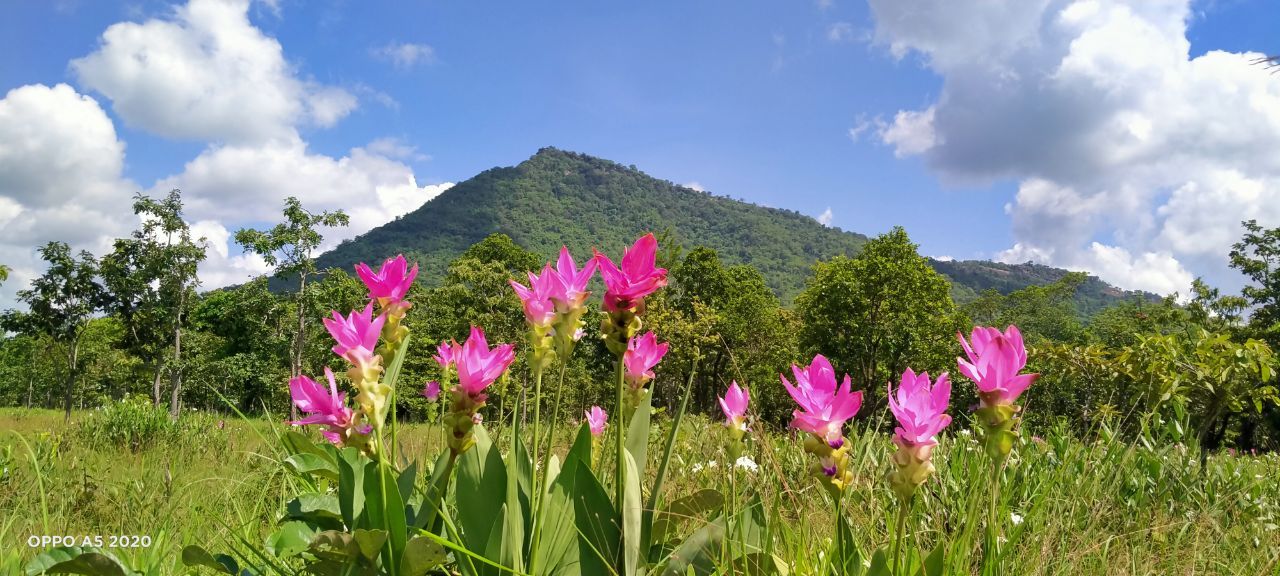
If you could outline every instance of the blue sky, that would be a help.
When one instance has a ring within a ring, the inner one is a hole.
[[[798,210],[847,230],[873,234],[903,224],[927,255],[1040,262],[1094,272],[1121,286],[1167,292],[1184,288],[1196,274],[1229,286],[1239,282],[1223,263],[1243,217],[1280,226],[1280,165],[1238,150],[1280,144],[1280,79],[1246,63],[1249,51],[1280,51],[1272,23],[1280,21],[1280,4],[1262,1],[1187,2],[1182,0],[988,2],[969,10],[941,0],[896,1],[616,3],[356,2],[192,0],[190,4],[65,1],[8,5],[0,31],[0,134],[26,151],[0,151],[0,221],[10,214],[10,237],[0,236],[0,262],[13,261],[18,280],[0,289],[0,304],[8,302],[17,284],[40,268],[30,255],[34,246],[72,228],[79,244],[94,250],[129,228],[128,195],[180,187],[190,195],[190,218],[221,250],[202,271],[208,286],[238,281],[264,267],[225,243],[226,232],[271,220],[286,190],[321,208],[366,209],[348,236],[385,221],[481,169],[515,164],[548,144],[635,165],[652,175],[747,201]],[[99,182],[98,190],[66,193],[48,171]],[[60,224],[56,212],[69,204],[83,208],[84,215]],[[1209,219],[1204,212],[1226,205],[1225,214]],[[76,122],[97,127],[80,135]],[[109,222],[87,230],[85,220]]]

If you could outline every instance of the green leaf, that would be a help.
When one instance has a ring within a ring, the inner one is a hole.
[[[447,559],[445,548],[440,544],[428,538],[418,536],[409,540],[406,545],[399,570],[400,576],[421,576],[429,570],[443,565]]]
[[[266,548],[269,553],[279,558],[285,558],[293,556],[308,549],[312,540],[318,531],[306,522],[292,521],[285,523],[268,537],[266,541]]]
[[[181,551],[181,560],[184,565],[191,567],[200,566],[212,569],[222,573],[236,575],[240,570],[237,562],[231,556],[224,554],[211,554],[202,547],[195,545],[188,545]]]
[[[373,530],[357,529],[352,534],[353,539],[361,556],[370,561],[374,560],[378,555],[383,546],[387,540],[387,533],[382,530]]]
[[[399,378],[409,344],[409,336],[411,335],[406,334],[400,343],[394,356],[390,361],[385,374],[384,383],[394,390]]]
[[[299,495],[286,504],[285,520],[299,520],[309,522],[329,528],[339,527],[343,517],[338,496],[333,494],[324,494],[312,492],[308,492]]]
[[[579,534],[580,558],[581,570],[583,574],[605,574],[613,571],[611,567],[618,556],[621,537],[621,521],[608,493],[586,465],[580,465],[575,468],[575,479],[572,493],[575,516],[575,525]]]
[[[697,518],[705,513],[714,511],[723,506],[725,500],[723,494],[716,490],[708,488],[676,500],[655,515],[652,527],[652,542],[661,543],[674,536],[678,527],[684,520]]]
[[[642,534],[641,527],[643,516],[643,509],[640,484],[641,475],[630,451],[624,453],[625,478],[622,508],[624,566],[628,575],[637,574],[641,557]],[[644,401],[641,406],[648,407],[648,402]]]
[[[723,516],[701,527],[680,544],[667,560],[662,576],[682,576],[689,573],[705,575],[714,573],[715,567],[713,559],[719,556],[724,540],[725,531]]]
[[[38,555],[27,564],[26,571],[28,576],[43,574],[77,574],[93,576],[126,576],[134,573],[120,563],[115,557],[95,548],[70,546],[53,548]]]
[[[870,565],[867,569],[866,576],[891,576],[887,553],[885,547],[880,547],[873,554]]]
[[[336,463],[326,457],[312,453],[297,453],[285,459],[284,463],[297,474],[302,476],[313,475],[320,476],[335,481],[339,481],[339,473]]]
[[[940,540],[935,547],[924,560],[921,566],[920,576],[942,576],[945,564],[945,556],[946,544],[944,540]]]
[[[338,463],[340,478],[338,495],[339,499],[341,517],[347,527],[355,527],[364,515],[365,509],[364,473],[366,464],[370,462],[355,448],[350,447],[342,449]]]
[[[407,541],[407,526],[403,501],[400,495],[394,471],[387,465],[371,462],[366,466],[364,483],[365,493],[365,510],[368,515],[370,527],[385,531],[389,545],[386,559],[389,565],[398,559]]]
[[[652,391],[646,391],[639,403],[628,426],[625,441],[625,449],[630,455],[635,465],[638,475],[642,479],[646,467],[649,436]]]
[[[498,561],[497,550],[489,550],[490,537],[500,516],[506,499],[507,477],[505,464],[482,425],[473,427],[475,438],[474,446],[459,458],[455,491],[457,518],[462,538],[461,544],[491,560]]]

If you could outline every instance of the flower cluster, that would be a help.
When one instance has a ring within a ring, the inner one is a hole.
[[[1013,402],[1038,378],[1038,374],[1019,374],[1026,367],[1027,355],[1021,334],[1017,327],[1011,325],[1003,333],[994,327],[974,327],[968,342],[961,334],[956,334],[968,359],[957,358],[959,371],[976,383],[981,404],[976,414],[985,432],[985,447],[989,455],[1001,461],[1008,456],[1016,439],[1015,427],[1021,407]]]
[[[737,459],[741,454],[744,448],[743,443],[744,436],[747,431],[747,411],[750,399],[749,391],[739,386],[736,381],[732,381],[724,396],[719,398],[719,403],[725,416],[725,425],[729,432],[731,441],[729,449],[731,457]]]
[[[406,298],[418,273],[418,267],[415,263],[410,269],[403,255],[398,255],[394,258],[387,259],[376,273],[365,263],[358,263],[355,268],[358,276],[366,286],[372,303],[377,303],[380,311],[385,320],[383,328],[384,354],[389,355],[396,350],[400,343],[408,334],[408,330],[401,325],[402,319],[412,305]]]
[[[597,264],[595,259],[590,260],[587,265],[579,270],[567,247],[562,247],[555,269],[548,262],[539,274],[528,273],[528,287],[512,279],[509,283],[521,301],[527,323],[530,327],[530,343],[529,364],[536,374],[545,370],[557,356],[566,361],[576,343],[581,337],[583,324],[582,317],[586,310],[585,301],[589,294],[586,288],[595,271]]]
[[[896,468],[888,473],[888,481],[899,498],[904,501],[909,500],[915,489],[934,472],[931,456],[933,447],[937,445],[936,435],[951,422],[951,417],[945,413],[949,404],[951,387],[948,375],[944,372],[933,383],[927,373],[917,374],[909,368],[903,374],[896,392],[890,387],[888,395],[889,408],[897,421],[893,441],[899,448],[892,458]]]
[[[643,328],[639,317],[645,310],[645,297],[667,285],[667,270],[656,267],[657,240],[651,233],[639,238],[632,247],[625,249],[620,267],[602,253],[596,251],[594,257],[599,266],[600,272],[606,288],[603,306],[608,315],[601,324],[601,332],[610,351],[619,356],[625,353],[628,342]]]
[[[808,367],[791,366],[796,381],[794,385],[783,375],[781,380],[787,391],[801,408],[793,412],[791,427],[811,434],[804,442],[804,450],[818,458],[812,469],[829,489],[839,493],[852,479],[852,473],[848,468],[848,451],[843,434],[843,425],[856,414],[862,404],[862,391],[851,392],[851,379],[847,374],[838,386],[834,370],[827,358],[819,353]]]
[[[304,375],[293,378],[289,383],[290,394],[296,407],[307,416],[290,423],[294,425],[320,425],[326,427],[321,433],[327,440],[338,445],[349,445],[362,444],[371,430],[369,424],[361,425],[353,412],[346,404],[346,394],[338,392],[334,374],[326,367],[325,374],[328,384],[327,388]]]
[[[638,405],[646,391],[645,386],[654,376],[653,368],[658,364],[670,348],[668,343],[659,344],[653,331],[643,335],[631,338],[621,360],[624,370],[624,379],[627,385],[625,400],[627,409],[624,414],[628,414]]]
[[[436,361],[442,361],[442,367],[456,371],[457,385],[450,390],[452,401],[449,414],[445,416],[444,425],[452,431],[448,441],[453,454],[460,455],[473,445],[472,429],[478,421],[480,408],[484,406],[487,399],[486,389],[504,375],[515,358],[514,347],[510,344],[499,344],[491,349],[482,329],[472,326],[468,339],[461,346],[442,344]]]

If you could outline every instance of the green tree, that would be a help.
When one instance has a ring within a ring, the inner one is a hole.
[[[837,370],[849,372],[858,386],[866,390],[872,402],[884,397],[885,384],[907,367],[934,372],[948,369],[953,365],[956,332],[967,324],[950,298],[950,284],[921,257],[903,229],[899,227],[868,242],[856,258],[837,257],[817,264],[796,305],[801,323],[800,344],[805,353],[822,353],[830,359]]]
[[[963,309],[976,325],[1004,327],[1014,323],[1031,342],[1046,340],[1080,343],[1084,340],[1085,332],[1075,309],[1074,298],[1078,288],[1088,280],[1088,275],[1078,272],[1071,272],[1052,284],[1041,286],[1029,286],[1004,295],[992,290],[985,290],[978,299],[965,305]]]
[[[290,339],[288,325],[289,312],[277,296],[271,292],[266,277],[260,277],[239,286],[209,292],[198,302],[192,313],[192,327],[215,338],[207,345],[221,377],[212,382],[213,389],[242,411],[257,412],[265,408],[284,408],[286,386],[281,385],[289,376],[289,361]]]
[[[29,313],[26,317],[34,330],[49,336],[66,350],[67,371],[64,395],[65,418],[69,420],[79,367],[80,339],[85,328],[93,314],[101,308],[105,299],[105,291],[98,279],[98,264],[94,256],[85,250],[74,256],[69,246],[61,242],[50,242],[39,249],[41,257],[48,265],[46,272],[34,280],[29,288],[17,292],[18,300],[28,305]]]
[[[180,191],[175,189],[159,200],[141,194],[135,195],[134,212],[141,218],[141,226],[128,238],[116,240],[113,252],[103,259],[102,275],[110,296],[108,309],[120,317],[129,335],[128,345],[154,371],[152,401],[157,405],[161,402],[161,374],[167,349],[170,384],[170,413],[176,419],[180,412],[183,384],[183,329],[196,294],[198,265],[206,258],[205,239],[192,239],[190,228],[183,216],[183,205]]]
[[[0,283],[7,281],[11,270],[7,265],[0,264]]]
[[[349,218],[342,210],[313,213],[305,209],[296,197],[288,197],[283,210],[284,221],[266,232],[248,228],[237,230],[234,240],[248,251],[259,255],[270,265],[275,267],[275,276],[284,278],[295,277],[298,282],[298,289],[295,295],[296,329],[291,350],[290,377],[296,377],[304,373],[302,364],[306,340],[306,317],[308,310],[306,306],[308,278],[316,272],[314,253],[324,239],[318,228],[329,228],[349,225]]]
[[[1242,289],[1242,295],[1253,308],[1250,320],[1250,325],[1274,345],[1280,345],[1280,228],[1265,229],[1254,220],[1242,222],[1246,232],[1241,240],[1233,245],[1230,255],[1230,264],[1253,282]]]

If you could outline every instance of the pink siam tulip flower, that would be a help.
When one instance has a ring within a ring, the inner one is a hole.
[[[385,319],[381,314],[375,319],[372,315],[372,302],[362,311],[352,311],[346,318],[334,311],[331,318],[323,320],[324,325],[337,343],[332,349],[334,353],[342,357],[358,367],[364,367],[371,363]]]
[[[559,282],[548,263],[539,276],[528,272],[529,288],[514,280],[508,282],[522,302],[525,316],[528,323],[532,326],[545,328],[554,321],[556,314],[556,307],[552,299]]]
[[[624,251],[620,268],[604,254],[595,251],[595,259],[598,263],[606,288],[604,299],[604,309],[611,312],[636,308],[646,296],[667,285],[667,270],[655,267],[657,244],[656,239],[651,232],[637,240],[634,245]]]
[[[641,336],[633,337],[629,343],[626,351],[623,356],[624,371],[626,380],[633,389],[638,389],[655,376],[651,369],[658,364],[666,353],[669,347],[668,343],[658,344],[654,332],[649,332]]]
[[[441,387],[440,382],[434,380],[427,382],[422,393],[422,394],[428,401],[433,402],[437,401],[441,392]]]
[[[371,298],[378,301],[381,307],[386,307],[404,302],[404,308],[408,308],[408,303],[404,301],[418,272],[418,268],[416,264],[410,269],[404,256],[398,254],[395,258],[387,259],[376,274],[367,264],[362,262],[356,265],[356,272],[359,277],[369,289]]]
[[[734,380],[724,396],[718,399],[726,420],[726,426],[733,430],[741,432],[746,431],[746,416],[750,398],[749,391],[740,387]]]
[[[451,340],[442,342],[437,346],[437,353],[432,358],[438,363],[442,370],[446,370],[457,365],[457,358],[461,351],[461,346],[455,341]]]
[[[297,426],[315,424],[327,426],[328,430],[323,433],[325,437],[335,444],[340,443],[343,431],[352,424],[353,412],[345,404],[346,394],[338,392],[333,372],[325,367],[325,374],[329,385],[328,389],[306,376],[301,376],[291,379],[289,383],[292,401],[299,410],[306,413],[306,417],[289,423]]]
[[[460,352],[455,355],[458,375],[458,389],[476,402],[483,402],[486,397],[484,390],[501,376],[515,359],[514,348],[512,344],[499,344],[491,350],[481,329],[473,325],[469,337],[463,345]]]
[[[856,414],[862,404],[862,391],[852,392],[850,377],[846,374],[841,385],[837,386],[834,370],[828,360],[819,353],[809,367],[803,368],[793,365],[792,370],[797,382],[794,386],[784,376],[780,377],[788,392],[802,409],[793,411],[791,427],[811,433],[819,437],[833,448],[840,448],[844,444],[843,425]]]
[[[1011,405],[1017,397],[1038,378],[1038,374],[1017,374],[1026,366],[1027,356],[1022,337],[1016,326],[1010,325],[1004,333],[993,327],[975,327],[968,343],[962,334],[956,334],[969,360],[957,358],[959,370],[976,383],[984,405]]]
[[[562,247],[552,279],[553,288],[551,297],[556,303],[560,311],[580,307],[588,296],[587,287],[596,270],[598,264],[595,258],[589,259],[580,271],[566,246]]]
[[[605,428],[607,420],[607,414],[603,409],[598,406],[594,406],[585,412],[585,417],[590,429],[590,433],[594,436],[600,436],[603,432]]]
[[[935,436],[951,422],[951,417],[945,413],[950,399],[951,387],[948,375],[944,373],[937,378],[936,383],[931,383],[928,373],[917,374],[909,368],[904,372],[896,392],[890,386],[888,398],[889,406],[899,425],[895,430],[894,442],[902,446],[932,446],[937,444]]]

